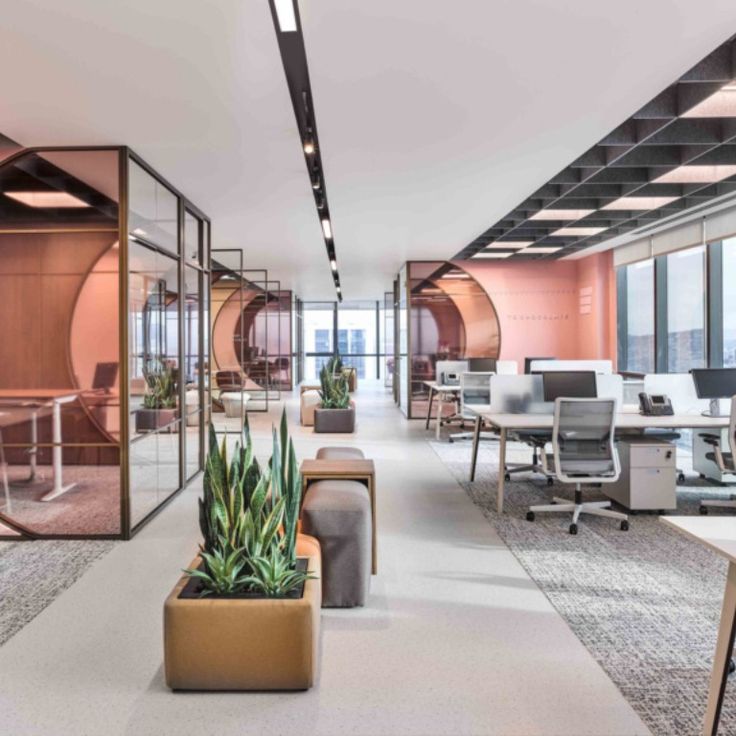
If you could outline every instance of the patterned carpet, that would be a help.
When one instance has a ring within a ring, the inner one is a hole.
[[[475,483],[468,483],[470,443],[431,442],[433,449],[493,526],[532,578],[614,682],[656,736],[700,734],[725,582],[726,563],[723,559],[664,526],[656,515],[641,514],[631,517],[629,532],[621,532],[616,521],[584,515],[576,537],[567,532],[570,521],[568,514],[537,515],[535,523],[525,521],[528,505],[547,502],[552,494],[572,498],[571,490],[560,483],[549,489],[539,477],[519,476],[506,486],[504,515],[495,512],[498,460],[497,444],[482,443]],[[730,493],[704,484],[692,475],[678,491],[678,514],[698,513],[698,500]],[[720,734],[736,734],[736,678],[727,690],[721,724]],[[509,460],[528,460],[529,450],[513,449]],[[585,493],[586,500],[595,500],[596,491]]]
[[[93,562],[111,550],[118,542],[112,541],[43,540],[28,542],[0,542],[0,646],[4,643],[35,617],[85,572]]]

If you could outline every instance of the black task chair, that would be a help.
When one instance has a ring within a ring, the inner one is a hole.
[[[721,445],[721,436],[717,434],[701,434],[701,438],[708,444],[713,447],[713,452],[706,453],[706,458],[716,463],[721,473],[726,474],[736,475],[736,395],[731,400],[731,407],[728,434],[728,452],[723,452]],[[736,508],[736,499],[712,499],[700,501],[700,514],[707,514],[710,507],[727,508]]]
[[[622,531],[628,530],[628,515],[612,510],[610,501],[583,502],[581,487],[583,483],[611,483],[618,480],[620,473],[620,464],[614,441],[616,402],[610,399],[556,398],[555,404],[554,421],[552,432],[552,456],[542,450],[541,459],[545,470],[552,472],[559,481],[575,485],[574,502],[556,496],[551,504],[530,506],[526,519],[533,522],[536,513],[565,512],[572,513],[572,522],[569,528],[570,534],[577,534],[579,516],[584,513],[619,520]]]

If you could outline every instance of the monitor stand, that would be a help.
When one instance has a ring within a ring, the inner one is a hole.
[[[714,418],[727,418],[730,414],[722,414],[720,410],[720,399],[710,399],[710,407],[708,411],[701,412],[703,416]]]

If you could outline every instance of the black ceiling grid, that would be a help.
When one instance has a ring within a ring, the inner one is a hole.
[[[330,267],[339,301],[343,298],[339,275],[336,264],[336,256],[332,226],[327,197],[326,186],[320,151],[320,147],[301,22],[296,0],[291,0],[296,26],[295,31],[282,31],[276,6],[275,0],[268,0],[271,12],[282,61],[305,159],[311,189],[313,193],[318,217],[320,221],[320,228],[323,232]],[[329,224],[330,238],[324,232],[323,223],[326,219]],[[313,145],[313,153],[304,149],[307,144]]]
[[[513,210],[461,250],[455,258],[468,259],[482,251],[504,253],[503,244],[508,243],[509,261],[564,257],[614,237],[650,224],[718,197],[736,192],[736,175],[717,182],[679,183],[658,183],[653,180],[683,165],[736,165],[736,118],[733,111],[720,117],[682,117],[686,113],[734,80],[736,76],[736,35],[723,44],[603,139],[551,179]],[[623,196],[676,198],[663,206],[648,211],[601,209]],[[592,210],[590,214],[575,220],[546,220],[529,218],[544,209]],[[592,235],[552,235],[562,227],[604,228]],[[532,241],[532,245],[513,252],[513,242]],[[534,253],[540,247],[560,247],[555,253]]]

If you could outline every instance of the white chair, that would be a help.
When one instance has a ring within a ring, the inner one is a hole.
[[[706,458],[716,463],[721,473],[736,475],[736,395],[731,400],[731,407],[728,434],[729,452],[723,452],[721,445],[721,436],[717,434],[700,434],[703,441],[712,446],[715,451],[706,454]],[[727,508],[736,508],[736,499],[732,497],[728,499],[712,499],[700,501],[700,514],[707,514],[710,507]]]
[[[610,501],[582,502],[581,483],[612,483],[619,479],[620,463],[614,443],[616,402],[611,399],[589,399],[557,398],[555,402],[554,422],[552,432],[552,452],[553,473],[560,482],[575,484],[574,502],[556,496],[551,504],[530,506],[526,519],[533,522],[536,513],[567,512],[573,514],[569,530],[571,534],[577,534],[579,516],[584,513],[620,520],[620,528],[625,532],[628,528],[628,515],[612,510]],[[542,462],[546,470],[551,459],[542,451]]]
[[[472,405],[490,405],[490,380],[494,372],[463,372],[460,377],[460,417],[462,421],[475,422],[477,416],[472,410]],[[460,432],[449,435],[449,441],[452,442],[456,440],[473,439],[474,432]],[[494,434],[487,432],[481,432],[480,439],[489,440],[498,439]]]

